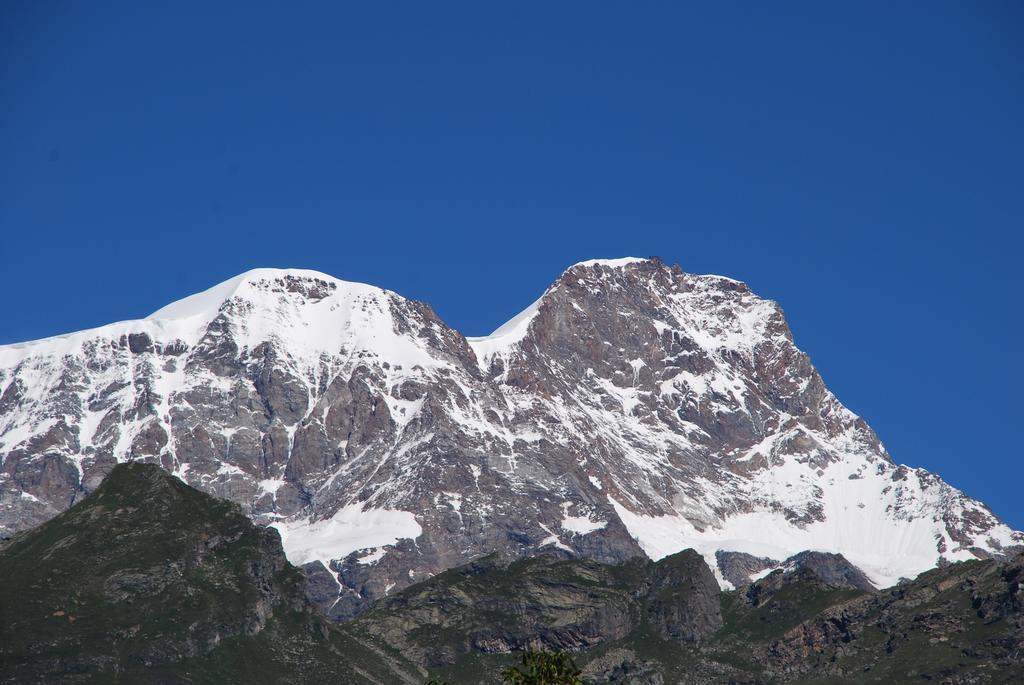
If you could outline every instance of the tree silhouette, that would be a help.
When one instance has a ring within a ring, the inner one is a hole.
[[[501,678],[509,685],[584,685],[580,676],[581,672],[577,667],[569,654],[561,652],[540,652],[525,652],[522,658],[523,670],[515,667],[506,668],[501,671]]]

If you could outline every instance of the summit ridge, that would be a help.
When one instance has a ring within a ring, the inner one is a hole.
[[[469,338],[445,324],[430,306],[379,288],[298,269],[255,269],[165,307],[145,318],[0,349],[0,532],[11,534],[49,519],[90,493],[117,462],[153,462],[205,492],[235,501],[254,521],[280,530],[286,553],[304,567],[322,606],[336,619],[352,617],[377,598],[496,550],[524,556],[545,549],[613,564],[638,555],[658,559],[692,546],[705,558],[723,588],[735,585],[716,561],[722,552],[746,556],[753,577],[805,550],[844,555],[877,587],[889,586],[944,562],[1003,554],[1024,541],[985,507],[925,470],[896,464],[868,425],[839,402],[795,343],[779,306],[729,277],[692,275],[658,258],[583,261],[568,268],[534,303],[489,336]]]

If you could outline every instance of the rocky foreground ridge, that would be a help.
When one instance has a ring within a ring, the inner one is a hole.
[[[923,574],[917,579],[887,591],[865,590],[823,575],[816,564],[776,570],[741,591],[720,591],[702,557],[690,549],[654,562],[636,560],[613,566],[580,559],[530,558],[508,563],[487,559],[442,574],[381,601],[346,627],[364,639],[382,639],[453,685],[501,682],[493,676],[504,666],[515,663],[519,649],[572,651],[587,683],[647,685],[730,683],[1020,683],[1024,677],[1024,554],[1004,562],[992,560],[961,562]]]
[[[1003,554],[1024,541],[985,507],[926,471],[895,464],[871,429],[830,393],[807,357],[795,345],[780,308],[727,277],[691,275],[653,258],[587,261],[569,268],[526,310],[487,338],[467,338],[441,321],[429,306],[381,289],[302,270],[256,269],[138,320],[0,349],[0,531],[6,535],[40,524],[87,496],[119,461],[153,462],[200,490],[234,501],[256,522],[278,528],[289,560],[305,567],[316,601],[335,619],[351,618],[381,597],[497,550],[519,558],[547,550],[610,564],[645,555],[654,561],[691,547],[705,558],[721,588],[743,587],[805,550],[844,555],[875,588],[889,586],[943,563]]]
[[[119,464],[93,494],[47,523],[14,536],[0,551],[0,683],[199,683],[388,685],[422,683],[430,674],[454,685],[498,684],[498,671],[525,649],[565,650],[581,665],[586,684],[666,685],[676,683],[1015,683],[1024,678],[1024,554],[1008,561],[980,560],[951,564],[887,591],[867,590],[843,558],[811,552],[739,590],[723,592],[701,555],[688,549],[655,562],[640,558],[613,565],[569,556],[556,548],[530,559],[491,555],[393,593],[347,624],[331,624],[304,596],[302,573],[286,561],[276,531],[254,525],[237,505],[200,493],[152,464]]]
[[[422,682],[421,670],[395,656],[380,658],[381,645],[355,640],[338,630],[305,599],[303,573],[287,562],[276,531],[254,525],[235,504],[199,492],[151,464],[121,464],[89,497],[39,527],[18,534],[0,549],[0,683],[162,683],[338,683],[391,685]]]

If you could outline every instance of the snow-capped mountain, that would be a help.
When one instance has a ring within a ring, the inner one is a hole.
[[[779,307],[729,278],[688,274],[653,259],[590,260],[570,267],[530,307],[486,338],[467,338],[441,321],[429,306],[381,289],[302,270],[256,269],[137,320],[0,349],[0,531],[7,534],[38,524],[81,499],[119,460],[153,460],[196,487],[239,503],[255,520],[278,527],[290,560],[307,566],[312,591],[336,618],[351,616],[371,600],[495,549],[523,555],[547,547],[611,562],[644,553],[655,559],[692,546],[717,570],[716,551],[736,552],[779,562],[805,549],[841,553],[881,587],[948,561],[984,556],[1024,542],[985,507],[926,471],[894,464],[868,425],[841,405],[794,342]]]

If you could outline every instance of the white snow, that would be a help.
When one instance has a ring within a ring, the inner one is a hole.
[[[607,525],[607,521],[594,521],[588,516],[571,516],[568,512],[571,505],[568,503],[562,503],[563,516],[560,524],[562,529],[574,533],[581,535],[585,535],[594,531],[604,529]]]
[[[544,296],[543,295],[525,309],[487,336],[475,337],[467,337],[467,341],[474,352],[482,369],[486,369],[496,355],[505,355],[527,335],[530,324],[537,315]]]
[[[219,466],[217,471],[217,475],[244,475],[245,473],[242,469],[234,465],[222,462]]]
[[[449,504],[454,511],[461,512],[462,500],[461,494],[456,492],[445,492],[441,493],[447,498]]]
[[[749,575],[749,579],[751,582],[755,582],[769,575],[779,567],[770,567],[754,573]]]
[[[178,465],[176,469],[174,470],[173,475],[183,482],[188,483],[187,475],[191,467],[190,463],[185,462]]]
[[[815,501],[823,506],[823,520],[800,525],[790,522],[781,512],[767,508],[728,516],[712,525],[698,526],[682,513],[651,516],[636,513],[612,497],[608,499],[628,530],[652,560],[689,548],[699,551],[715,570],[715,551],[734,551],[781,560],[805,550],[840,553],[862,570],[876,588],[895,585],[901,578],[913,578],[936,565],[940,557],[936,542],[944,538],[948,550],[941,556],[953,561],[973,558],[973,553],[950,540],[941,520],[935,520],[931,512],[938,510],[938,498],[948,503],[956,491],[951,486],[924,488],[917,473],[912,470],[905,481],[892,482],[891,476],[896,466],[869,471],[854,479],[848,477],[860,463],[848,459],[828,465],[820,477],[807,465],[790,456],[782,466],[773,466],[757,474],[746,485],[754,502],[757,496],[797,511]],[[1010,528],[1000,525],[985,535],[1002,544],[1012,544]],[[973,544],[990,549],[987,539],[977,539]]]
[[[302,565],[315,560],[320,560],[327,566],[331,560],[343,558],[354,551],[391,545],[402,539],[416,539],[423,531],[412,513],[398,510],[376,509],[364,509],[361,503],[346,505],[328,519],[319,521],[297,520],[271,524],[279,531],[287,558],[295,565]]]
[[[202,316],[208,319],[219,310],[222,304],[236,293],[242,283],[251,278],[274,277],[280,274],[282,270],[270,269],[254,269],[238,275],[208,289],[171,303],[159,309],[145,318],[149,320],[181,320]]]
[[[262,493],[274,495],[280,488],[284,486],[285,482],[283,479],[265,479],[258,482],[258,485]]]
[[[228,302],[234,302],[242,314],[230,317],[233,338],[243,352],[272,339],[290,357],[286,360],[302,372],[317,371],[322,356],[361,350],[400,366],[436,366],[437,362],[416,337],[396,333],[392,319],[391,303],[402,299],[378,287],[340,280],[319,272],[301,269],[253,269],[199,293],[165,306],[144,319],[116,323],[98,328],[30,342],[0,346],[0,368],[11,367],[30,357],[58,359],[66,355],[81,354],[83,345],[96,340],[117,341],[123,335],[146,333],[157,344],[166,344],[181,341],[191,348],[197,344],[211,322]],[[287,277],[309,281],[319,280],[333,287],[333,292],[318,301],[284,290],[279,283]],[[32,382],[31,387],[45,387],[49,384]]]
[[[604,266],[612,268],[620,268],[635,263],[648,261],[646,259],[634,257],[623,257],[625,258],[603,259],[594,259],[578,262],[569,268],[581,266],[587,267],[598,266]]]
[[[550,545],[552,545],[559,549],[572,553],[574,553],[573,549],[565,544],[558,535],[552,532],[548,527],[541,523],[540,526],[546,532],[550,535],[545,538],[539,543],[538,547],[544,547]]]
[[[370,565],[374,564],[380,560],[388,553],[388,547],[379,547],[364,555],[357,558],[357,563],[364,565]]]

